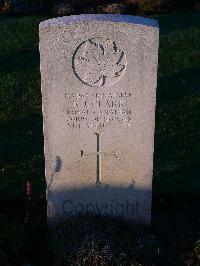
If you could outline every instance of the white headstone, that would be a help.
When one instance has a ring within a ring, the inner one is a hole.
[[[152,181],[155,113],[159,32],[158,23],[154,20],[132,16],[110,15],[79,15],[48,20],[40,23],[40,48],[43,106],[45,150],[48,210],[49,221],[56,221],[64,217],[89,213],[119,217],[141,224],[150,224],[151,214]]]

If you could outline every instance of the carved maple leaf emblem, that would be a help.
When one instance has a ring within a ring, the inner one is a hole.
[[[83,82],[89,85],[94,86],[98,86],[111,85],[117,81],[120,77],[124,73],[126,65],[126,58],[124,52],[118,48],[115,42],[110,40],[103,40],[100,38],[94,38],[96,39],[91,39],[85,42],[81,45],[79,47],[74,58],[74,68],[77,75]]]

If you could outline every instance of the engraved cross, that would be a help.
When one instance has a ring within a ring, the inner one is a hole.
[[[81,157],[88,156],[92,156],[96,155],[97,157],[97,167],[96,174],[97,172],[96,182],[97,184],[101,184],[102,176],[102,156],[113,156],[117,158],[117,151],[114,151],[110,153],[104,152],[102,151],[102,147],[101,138],[103,134],[104,133],[95,133],[95,134],[97,137],[97,152],[92,153],[87,153],[82,150],[81,151]]]

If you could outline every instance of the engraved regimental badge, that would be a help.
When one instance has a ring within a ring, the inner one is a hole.
[[[117,82],[123,75],[125,71],[127,62],[125,54],[123,50],[119,48],[115,41],[107,39],[101,38],[92,38],[79,45],[75,52],[73,56],[73,67],[75,75],[84,83],[90,86],[99,87],[110,86]]]

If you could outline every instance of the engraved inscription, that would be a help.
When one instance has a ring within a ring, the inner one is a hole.
[[[102,156],[115,156],[113,157],[117,158],[117,151],[114,151],[111,153],[104,152],[102,151],[101,138],[103,134],[104,133],[95,133],[97,137],[97,152],[93,153],[85,153],[82,149],[81,152],[81,157],[87,156],[91,156],[96,155],[97,157],[97,167],[96,174],[97,172],[96,182],[97,184],[101,184],[102,182],[102,177],[101,164]]]
[[[134,114],[132,108],[131,110],[132,103],[134,100],[134,92],[124,92],[112,93],[108,92],[96,93],[65,93],[65,104],[64,111],[66,118],[67,127],[74,128],[80,128],[84,127],[89,128],[105,128],[111,126],[111,125],[118,128],[126,128],[131,127],[132,121],[134,118]]]
[[[73,58],[73,67],[75,75],[83,82],[88,85],[97,87],[110,86],[117,82],[123,75],[125,71],[127,62],[125,54],[123,50],[119,48],[115,41],[102,38],[91,38],[80,45],[75,52]]]

